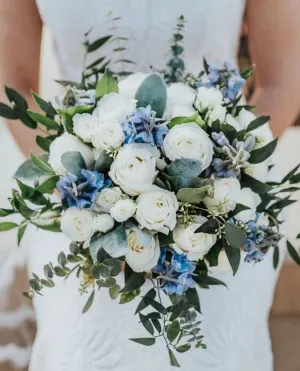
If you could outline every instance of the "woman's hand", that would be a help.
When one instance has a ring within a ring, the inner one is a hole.
[[[299,112],[300,104],[300,0],[248,0],[246,19],[248,28],[251,57],[252,61],[256,64],[255,75],[255,90],[249,104],[258,106],[257,114],[270,114],[271,118],[271,127],[275,136],[280,136],[286,128],[294,122]]]

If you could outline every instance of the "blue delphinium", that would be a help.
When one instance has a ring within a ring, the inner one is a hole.
[[[66,201],[68,206],[71,207],[93,209],[95,199],[98,192],[105,188],[109,187],[111,184],[111,179],[105,179],[104,175],[96,171],[91,171],[83,169],[82,168],[80,177],[70,174],[64,177],[62,177],[58,183],[57,187],[61,194],[61,199]]]
[[[179,254],[174,251],[169,250],[167,247],[162,247],[161,254],[157,265],[152,272],[160,274],[164,283],[162,287],[165,292],[169,295],[174,294],[181,295],[190,288],[195,288],[195,282],[193,277],[196,266],[191,262],[190,262],[185,254]],[[168,253],[172,254],[169,262],[167,257]]]
[[[125,144],[136,143],[148,143],[154,146],[154,145],[161,146],[163,141],[163,137],[167,134],[168,128],[166,124],[156,125],[155,122],[155,115],[150,106],[145,107],[147,108],[139,108],[130,116],[122,124],[122,128],[124,132],[125,136]]]
[[[234,101],[244,85],[245,85],[246,81],[240,74],[238,67],[234,64],[230,62],[225,62],[223,68],[219,69],[212,64],[208,65],[208,73],[207,75],[208,81],[205,81],[197,83],[197,87],[203,86],[208,87],[219,87],[219,88],[223,94],[224,98],[228,98],[230,101]]]

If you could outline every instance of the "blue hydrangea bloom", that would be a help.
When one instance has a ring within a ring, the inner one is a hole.
[[[166,279],[162,288],[168,295],[174,294],[181,295],[190,288],[195,288],[195,283],[193,277],[193,273],[196,267],[192,262],[190,262],[185,254],[179,254],[174,251],[167,248],[168,247],[163,247],[161,251],[160,257],[157,266],[153,270],[154,273],[157,273],[172,280]],[[168,251],[172,256],[170,260],[171,261],[167,261],[167,255]]]
[[[124,132],[125,136],[125,144],[136,143],[148,143],[154,146],[154,145],[161,146],[163,142],[163,137],[168,133],[168,128],[166,124],[156,125],[154,121],[154,114],[152,110],[150,105],[145,108],[138,108],[127,120],[122,123],[122,128]]]
[[[61,194],[61,198],[66,201],[68,206],[71,207],[83,208],[92,209],[94,205],[95,199],[98,192],[105,188],[109,187],[112,183],[110,179],[105,179],[104,175],[95,171],[91,171],[83,169],[82,168],[80,177],[70,174],[64,177],[62,177],[58,183],[57,187]]]

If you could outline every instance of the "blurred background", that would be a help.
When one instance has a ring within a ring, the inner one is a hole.
[[[13,265],[18,267],[15,273],[16,279],[9,296],[5,298],[4,303],[0,309],[5,315],[0,317],[0,371],[27,370],[26,365],[30,355],[30,347],[35,335],[35,328],[34,315],[29,303],[22,296],[21,290],[26,291],[27,274],[24,262],[26,255],[26,247],[23,254],[16,254],[13,249],[17,249],[15,231],[10,231],[1,234],[0,273],[0,282],[4,284],[0,292],[1,296],[5,287],[10,285],[13,277],[10,276],[10,267]],[[275,371],[300,371],[300,353],[298,349],[300,342],[300,269],[291,261],[287,259],[281,272],[280,278],[278,283],[270,319],[270,325],[273,344]],[[58,93],[58,86],[52,79],[60,77],[58,65],[55,59],[49,31],[45,28],[43,38],[41,73],[41,94],[45,99],[49,99]],[[296,166],[300,159],[300,127],[296,124],[289,128],[281,138],[275,157],[276,166],[284,173]],[[291,206],[286,215],[285,234],[292,240],[299,230],[300,203]],[[0,147],[0,173],[12,178],[14,169],[23,161],[22,155],[16,150],[15,156],[8,165],[4,150]],[[249,58],[246,26],[242,31],[239,52],[239,64],[242,69],[252,64]],[[13,183],[7,185],[7,189],[0,197],[0,206],[7,206],[7,196]],[[6,134],[12,145],[14,140],[9,136],[2,121],[0,127],[0,135]],[[251,95],[252,88],[250,80],[247,89],[247,95]],[[17,364],[13,364],[9,361],[14,358],[19,360]],[[300,201],[300,193],[295,195]]]

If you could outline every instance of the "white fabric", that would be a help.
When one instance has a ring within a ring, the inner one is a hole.
[[[187,21],[185,36],[185,58],[187,70],[196,73],[201,69],[203,54],[210,61],[220,64],[224,60],[234,61],[244,7],[244,0],[159,0],[113,0],[39,0],[38,5],[44,21],[54,36],[57,53],[65,79],[79,80],[82,63],[82,49],[80,43],[85,32],[93,27],[91,39],[109,34],[112,25],[107,16],[111,10],[114,17],[123,16],[117,23],[121,36],[128,37],[127,50],[119,57],[136,61],[135,70],[149,71],[149,64],[159,69],[165,66],[170,36],[177,16],[184,14]],[[82,316],[81,311],[87,297],[78,295],[78,279],[73,275],[68,280],[58,279],[55,289],[45,289],[44,296],[35,298],[38,330],[29,371],[141,371],[171,371],[165,346],[144,347],[130,342],[128,338],[148,336],[133,314],[137,304],[137,300],[129,304],[120,305],[109,298],[106,289],[97,292],[91,310]],[[239,271],[235,278],[228,275],[218,277],[226,282],[228,287],[214,287],[209,290],[199,290],[203,316],[202,326],[207,350],[194,350],[178,356],[184,371],[272,371],[272,358],[267,321],[277,275],[272,266],[271,253],[264,262],[256,265],[242,263]],[[34,233],[30,243],[29,270],[42,275],[42,266],[50,261],[55,262],[58,253],[62,250],[68,251],[69,242],[62,235],[40,231]],[[110,45],[105,52],[110,53]],[[96,60],[97,55],[91,57]]]

